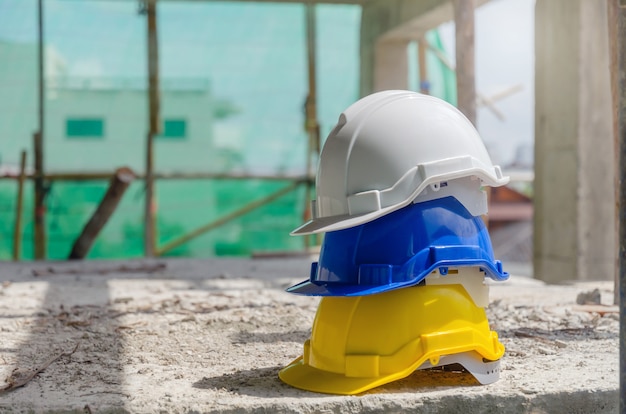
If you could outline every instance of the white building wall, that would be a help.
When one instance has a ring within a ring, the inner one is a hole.
[[[147,94],[144,90],[98,89],[60,89],[55,93],[56,97],[48,104],[45,148],[48,171],[110,171],[121,166],[128,166],[138,172],[144,171],[147,127]],[[186,123],[186,136],[182,138],[155,138],[155,171],[193,172],[206,171],[211,153],[213,106],[208,91],[164,91],[161,95],[161,120],[184,119]],[[67,137],[66,132],[66,120],[81,118],[103,119],[104,123],[104,136],[100,138]]]

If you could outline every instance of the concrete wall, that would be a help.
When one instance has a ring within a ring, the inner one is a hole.
[[[614,276],[615,256],[615,200],[613,176],[614,166],[610,87],[609,83],[607,21],[606,3],[593,0],[538,0],[536,4],[535,36],[536,62],[535,85],[536,106],[535,127],[535,149],[534,272],[536,277],[551,282],[573,279],[610,279]]]

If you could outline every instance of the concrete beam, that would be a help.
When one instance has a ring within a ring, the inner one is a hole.
[[[393,66],[406,65],[406,57],[398,62],[390,61],[377,63],[378,60],[386,60],[390,55],[398,57],[397,49],[403,44],[406,55],[406,46],[410,40],[418,39],[430,28],[452,19],[452,6],[448,1],[436,0],[426,0],[417,2],[410,0],[375,0],[363,5],[361,21],[360,50],[361,65],[360,82],[360,95],[364,96],[378,90],[382,90],[388,84],[406,84],[408,79],[390,79],[381,84],[377,84],[384,77],[391,76],[403,76],[408,73],[408,69],[404,68],[394,72],[387,72],[387,68]],[[377,70],[384,72],[376,75]],[[387,48],[392,51],[386,52]]]
[[[537,278],[550,282],[558,282],[575,276],[578,280],[613,278],[615,266],[615,200],[613,174],[614,167],[609,70],[606,3],[589,0],[538,0],[536,4],[535,35],[536,64],[535,73],[535,147],[534,272]]]
[[[454,18],[453,6],[451,0],[372,0],[363,4],[361,25],[360,46],[361,69],[360,76],[360,95],[364,96],[375,91],[383,89],[386,84],[403,85],[408,81],[401,79],[385,80],[383,84],[378,83],[386,74],[376,74],[377,69],[385,71],[387,67],[394,65],[405,65],[406,58],[402,61],[381,63],[377,60],[389,58],[385,48],[397,49],[400,43],[407,45],[410,41],[418,40],[428,31]],[[402,69],[388,73],[399,76],[403,73]],[[489,0],[476,0],[476,7],[485,3]],[[396,56],[395,52],[388,52]]]
[[[161,2],[193,2],[197,3],[226,2],[271,3],[281,3],[304,4],[308,3],[319,4],[328,4],[351,5],[363,5],[367,3],[372,0],[158,0]],[[90,0],[93,1],[100,1],[98,0]]]

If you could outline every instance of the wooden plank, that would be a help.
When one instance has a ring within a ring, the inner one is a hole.
[[[33,145],[35,181],[34,184],[34,259],[45,259],[47,247],[46,248],[45,203],[46,190],[43,177],[44,171],[44,149],[43,142],[44,138],[45,90],[44,67],[44,26],[43,28],[44,15],[43,0],[38,0],[37,6],[38,14],[38,130],[34,135]]]
[[[15,221],[13,243],[13,260],[16,261],[20,260],[21,256],[22,236],[22,221],[23,199],[23,189],[26,173],[25,173],[27,153],[23,150],[21,153],[20,168],[20,173],[18,179],[18,187],[16,205]]]
[[[215,173],[211,172],[170,172],[160,173],[154,172],[153,179],[178,180],[183,180],[196,179],[203,180],[207,179],[226,180],[261,180],[276,181],[307,180],[306,176],[290,174],[251,174],[239,173],[219,172]],[[43,175],[44,181],[82,181],[105,180],[110,178],[112,172],[68,172],[48,173]],[[13,180],[17,177],[12,174],[0,175],[0,179],[9,179]],[[25,173],[25,180],[31,180],[35,178],[33,174]],[[136,179],[145,179],[145,174],[136,174]],[[312,184],[314,184],[314,177],[312,177]]]
[[[157,23],[157,17],[156,0],[145,0],[147,23],[148,76],[149,80],[148,96],[149,100],[149,121],[146,146],[145,206],[144,213],[144,255],[147,257],[154,257],[156,248],[156,207],[154,191],[153,151],[154,137],[160,133],[160,108],[159,85],[158,48]]]
[[[80,235],[76,240],[74,244],[68,259],[83,259],[88,253],[94,241],[117,207],[123,195],[130,184],[135,178],[132,169],[123,167],[116,170],[110,182],[108,189],[97,208],[83,229]]]
[[[314,2],[307,2],[306,7],[307,54],[308,72],[308,93],[305,105],[305,126],[308,136],[308,140],[306,166],[306,172],[308,179],[305,187],[303,221],[306,222],[312,218],[311,201],[315,179],[315,168],[314,161],[317,160],[320,150],[320,128],[317,117],[317,85],[316,81],[317,73],[316,69],[317,65],[316,53],[317,49],[316,36],[316,8]],[[305,249],[309,248],[312,240],[315,245],[316,236],[304,236],[303,241]]]

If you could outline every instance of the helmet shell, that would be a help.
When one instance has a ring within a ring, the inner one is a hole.
[[[491,361],[499,360],[504,352],[504,346],[499,342],[497,333],[490,330],[484,309],[475,305],[461,285],[437,285],[406,288],[377,295],[356,297],[325,297],[321,299],[314,322],[310,339],[305,342],[303,355],[278,373],[282,381],[295,387],[311,391],[336,394],[356,394],[405,377],[423,365],[434,366],[447,356],[470,352],[478,355],[478,365],[485,359]]]
[[[290,293],[314,296],[350,296],[369,295],[419,284],[432,272],[447,275],[449,268],[478,267],[490,278],[499,281],[508,279],[509,274],[503,271],[501,262],[494,259],[492,247],[488,232],[481,218],[472,216],[457,199],[449,197],[413,204],[373,221],[351,228],[326,233],[322,244],[319,261],[312,264],[309,279],[287,289]]]
[[[321,153],[316,180],[317,198],[314,203],[312,220],[293,231],[292,234],[307,234],[339,230],[366,223],[409,204],[430,185],[459,178],[472,176],[478,178],[483,185],[498,186],[508,183],[498,166],[494,166],[478,133],[469,120],[455,107],[438,98],[409,91],[382,91],[363,98],[346,109],[340,116],[337,124],[326,140]]]

